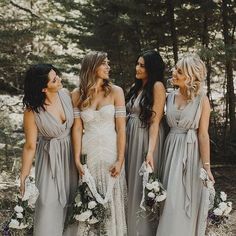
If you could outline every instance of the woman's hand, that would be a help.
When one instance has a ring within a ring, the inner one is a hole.
[[[25,181],[27,176],[23,177],[24,176],[20,176],[20,194],[22,198],[23,198],[25,191]]]
[[[210,168],[208,168],[206,169],[207,173],[207,174],[210,180],[211,180],[214,185],[215,183],[214,176],[213,175]]]
[[[122,166],[122,162],[120,161],[116,161],[110,168],[109,170],[111,174],[112,177],[116,177],[119,176],[119,175],[121,171]]]
[[[77,162],[79,163],[76,163],[77,170],[79,171],[79,175],[82,176],[84,175],[84,169],[82,164],[80,163],[82,162]]]
[[[206,171],[210,181],[212,181],[213,184],[215,184],[215,181],[212,173],[211,170],[210,166],[206,165],[208,166],[204,166],[204,168]]]
[[[153,171],[154,169],[154,165],[153,158],[153,154],[149,153],[147,153],[146,158],[146,163],[150,165],[151,167]]]

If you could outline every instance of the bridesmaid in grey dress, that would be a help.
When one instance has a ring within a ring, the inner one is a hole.
[[[32,65],[26,73],[23,102],[26,108],[24,114],[24,128],[26,140],[23,150],[21,174],[20,177],[21,182],[20,191],[23,196],[25,188],[25,179],[29,174],[35,154],[36,157],[35,164],[36,174],[35,172],[36,185],[39,190],[39,196],[36,203],[34,225],[34,236],[62,236],[65,218],[68,204],[72,198],[77,186],[77,173],[72,153],[70,132],[73,121],[73,110],[70,96],[67,90],[62,89],[61,79],[56,68],[49,64]]]
[[[142,197],[142,178],[139,174],[139,170],[144,160],[145,161],[150,164],[153,170],[159,175],[161,168],[161,154],[164,141],[164,129],[161,121],[162,119],[165,101],[164,74],[165,65],[159,53],[154,50],[150,50],[141,54],[138,58],[136,64],[136,77],[134,86],[131,89],[127,96],[127,106],[128,117],[127,126],[126,167],[126,172],[128,188],[128,214],[127,218],[128,226],[128,235],[131,236],[151,236],[156,234],[156,232],[158,221],[153,219],[153,215],[144,217],[137,217],[137,212],[140,211],[140,204]]]
[[[206,76],[206,69],[204,64],[198,56],[194,54],[190,54],[185,56],[178,62],[173,71],[172,83],[180,88],[168,96],[167,103],[167,121],[170,127],[170,131],[165,142],[163,154],[165,162],[164,167],[163,184],[167,191],[167,197],[161,217],[156,235],[159,236],[201,236],[205,235],[206,222],[208,210],[208,191],[200,179],[200,168],[203,166],[207,172],[210,179],[214,184],[214,179],[211,172],[210,161],[208,126],[209,122],[210,108],[208,98],[203,94],[202,87],[203,82]]]

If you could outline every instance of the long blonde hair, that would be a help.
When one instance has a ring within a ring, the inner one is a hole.
[[[93,51],[86,55],[82,61],[80,73],[80,82],[79,89],[80,97],[78,103],[78,107],[82,110],[90,106],[95,92],[95,85],[97,80],[96,73],[97,68],[100,66],[107,57],[107,53],[103,52]],[[104,84],[103,82],[102,88],[104,91],[106,97],[111,91],[111,83],[108,79],[104,79]]]
[[[176,66],[181,69],[182,72],[186,79],[185,83],[187,88],[187,95],[189,100],[193,100],[196,96],[202,92],[203,88],[204,81],[206,77],[207,73],[206,67],[204,63],[197,54],[188,54],[184,56],[177,62]]]

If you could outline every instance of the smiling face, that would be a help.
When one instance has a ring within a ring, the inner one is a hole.
[[[110,69],[109,62],[108,58],[105,58],[101,65],[97,67],[96,72],[96,78],[105,79],[109,79],[109,73]]]
[[[46,91],[51,92],[56,92],[63,87],[61,82],[61,78],[58,76],[54,70],[51,70],[48,75],[48,81]]]
[[[144,58],[143,57],[139,57],[139,58],[136,65],[136,78],[142,80],[147,80],[148,78],[148,76],[145,66]]]
[[[179,65],[178,64],[173,68],[172,73],[172,81],[173,85],[180,87],[184,87],[186,86],[185,81],[186,81],[186,77],[183,72],[181,68],[177,66]]]

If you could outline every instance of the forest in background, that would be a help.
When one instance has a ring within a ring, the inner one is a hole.
[[[144,50],[154,48],[160,51],[166,63],[166,78],[171,77],[171,69],[179,58],[186,52],[198,52],[207,65],[206,91],[211,103],[212,110],[210,124],[211,147],[213,162],[231,163],[236,161],[236,148],[235,89],[235,54],[236,2],[232,0],[194,0],[190,1],[180,0],[149,0],[145,1],[137,0],[51,0],[0,0],[0,94],[21,95],[23,87],[23,74],[28,65],[35,63],[44,62],[52,63],[62,71],[67,79],[66,87],[73,88],[69,78],[79,73],[81,59],[88,50],[102,50],[108,53],[111,64],[111,79],[126,91],[132,83],[134,79],[135,62],[138,54]],[[5,144],[0,152],[7,158],[12,155],[11,143],[17,142],[22,146],[22,126],[16,129],[9,122],[8,113],[15,112],[15,104],[7,108],[5,104],[0,107],[1,122],[0,123],[1,143]],[[14,136],[10,130],[14,130]]]

